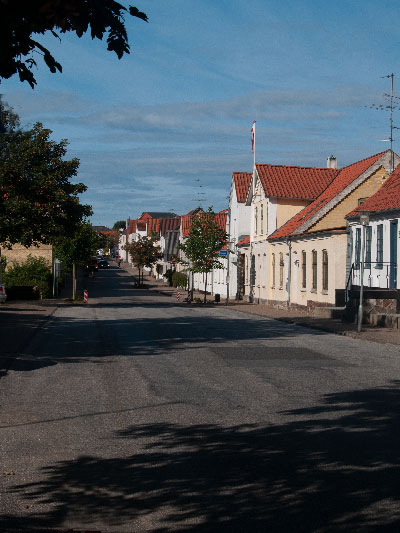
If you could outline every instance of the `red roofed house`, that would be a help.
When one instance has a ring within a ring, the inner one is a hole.
[[[268,238],[270,244],[268,261],[270,266],[267,282],[268,288],[268,302],[273,303],[304,306],[311,308],[326,306],[344,305],[344,294],[347,276],[350,269],[348,249],[348,234],[345,217],[348,213],[377,192],[385,182],[391,169],[391,151],[386,151],[364,159],[341,169],[330,183],[324,186],[314,201],[296,213],[287,222],[276,229]],[[400,162],[400,158],[394,153],[395,165]]]
[[[240,259],[240,265],[244,266],[245,274],[241,276],[245,284],[244,291],[246,299],[253,302],[265,302],[270,300],[270,266],[268,236],[274,232],[314,200],[335,178],[339,172],[336,168],[320,168],[265,164],[256,164],[253,172],[252,183],[249,189],[245,204],[251,206],[250,245],[243,249],[245,257]]]
[[[180,219],[176,214],[169,212],[151,212],[143,212],[139,218],[133,220],[129,219],[127,220],[125,237],[122,237],[120,242],[124,244],[129,244],[143,237],[149,236],[153,233],[160,236],[160,230],[163,219]],[[131,263],[131,259],[128,253],[126,252],[126,261]],[[159,268],[158,271],[163,270]]]
[[[244,278],[240,276],[240,261],[244,261],[243,249],[239,249],[237,245],[242,240],[250,235],[251,219],[251,206],[247,205],[246,201],[251,183],[252,174],[243,172],[233,172],[232,179],[230,197],[230,215],[228,225],[228,232],[230,237],[232,253],[228,255],[229,267],[229,298],[242,299],[245,291]],[[219,291],[222,295],[226,295],[227,289],[225,281],[224,285]]]
[[[400,310],[400,283],[397,268],[400,258],[399,233],[400,205],[400,164],[395,170],[380,189],[352,211],[346,215],[349,228],[349,243],[351,267],[348,288],[352,306],[355,312],[359,301],[359,292],[361,284],[361,257],[362,243],[364,239],[364,274],[363,279],[364,297],[367,301],[366,309],[371,313],[381,312],[381,318],[389,312],[398,314]],[[364,231],[360,219],[361,214],[368,214]]]
[[[158,278],[162,278],[168,269],[172,268],[173,257],[178,253],[178,247],[180,231],[181,217],[177,217],[173,218],[167,218],[161,219],[159,232],[160,236],[160,245],[163,256],[162,260],[159,261],[157,265]],[[167,281],[166,278],[163,280]]]

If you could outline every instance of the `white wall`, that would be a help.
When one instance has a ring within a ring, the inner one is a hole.
[[[390,285],[389,281],[390,273],[390,232],[391,220],[398,220],[397,245],[397,265],[399,265],[400,257],[400,241],[399,237],[400,225],[400,220],[399,213],[395,216],[388,217],[384,215],[371,217],[369,226],[372,227],[371,254],[371,267],[365,266],[364,271],[364,286],[378,288],[388,288]],[[376,264],[377,258],[377,226],[383,224],[383,261],[382,268],[378,268]],[[350,229],[352,233],[352,252],[351,263],[355,263],[355,255],[356,233],[357,228],[361,228],[361,239],[363,234],[362,227],[359,223],[355,222],[350,223]],[[359,268],[353,271],[353,285],[360,285],[361,280],[360,277],[361,273]],[[400,276],[400,270],[398,267],[397,278],[397,288],[400,288],[399,278]]]

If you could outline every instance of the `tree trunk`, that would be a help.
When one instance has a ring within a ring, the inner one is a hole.
[[[73,263],[72,268],[72,299],[75,300],[76,296],[76,267],[75,263]]]
[[[205,275],[205,279],[204,296],[204,304],[206,304],[207,300],[207,278],[208,272],[206,272]]]

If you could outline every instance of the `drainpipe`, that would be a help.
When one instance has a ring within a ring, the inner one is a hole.
[[[286,241],[289,249],[288,269],[288,285],[287,289],[288,295],[287,302],[287,306],[289,306],[291,302],[291,264],[292,248],[292,244],[290,239],[289,237]]]

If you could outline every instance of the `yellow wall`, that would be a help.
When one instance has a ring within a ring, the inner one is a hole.
[[[283,242],[272,243],[269,245],[269,273],[268,296],[268,300],[275,301],[287,302],[287,284],[288,262],[288,245]],[[283,284],[280,283],[280,253],[282,256],[284,265],[283,268]],[[275,254],[275,281],[273,274],[273,257]]]
[[[308,302],[312,301],[320,304],[335,305],[335,289],[344,289],[346,282],[346,264],[347,234],[343,233],[298,240],[292,243],[291,303],[306,306]],[[328,289],[323,291],[322,284],[322,251],[326,249],[328,256]],[[317,286],[316,290],[312,290],[312,252],[314,249],[317,253]],[[302,253],[304,250],[306,254],[306,288],[302,288]]]
[[[7,267],[11,266],[14,262],[24,263],[29,255],[36,257],[44,257],[48,261],[50,269],[52,262],[52,246],[42,244],[37,247],[33,246],[27,248],[19,244],[14,244],[11,250],[7,249],[1,248],[1,255],[6,257],[7,261]]]
[[[277,228],[281,227],[284,224],[294,216],[306,206],[311,202],[306,200],[286,199],[277,199]]]
[[[325,216],[313,226],[306,231],[309,232],[342,227],[346,226],[345,216],[359,205],[357,201],[361,198],[369,198],[378,191],[388,176],[387,171],[382,167],[381,167],[365,181],[345,198]]]

